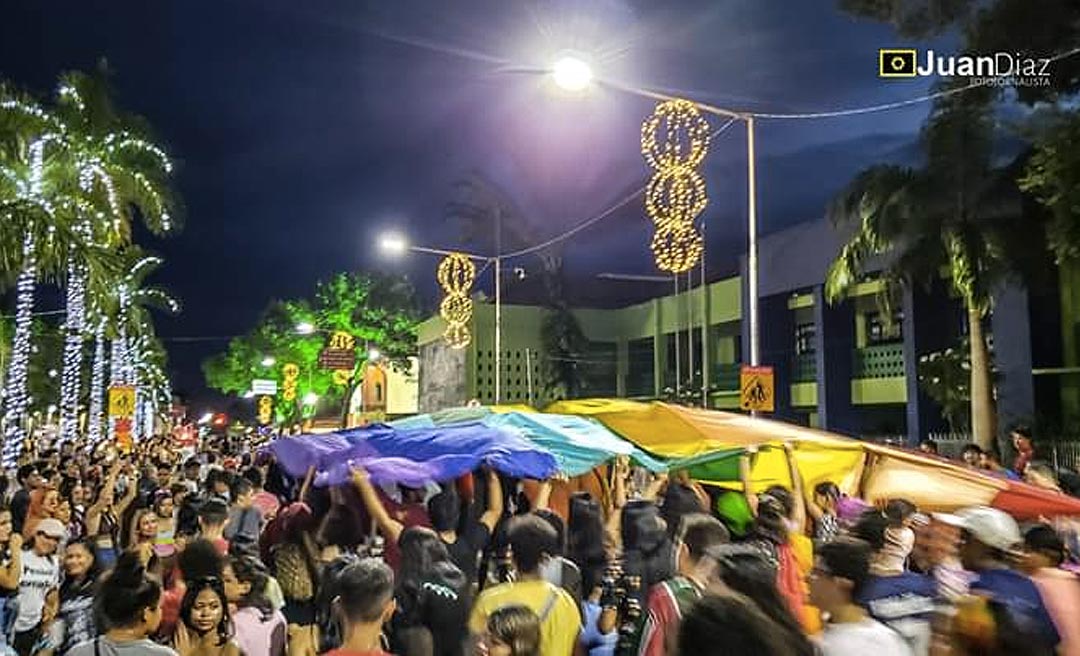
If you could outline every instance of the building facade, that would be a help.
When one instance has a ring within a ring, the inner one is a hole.
[[[851,435],[901,436],[912,442],[933,432],[949,430],[938,405],[920,389],[917,372],[920,356],[960,346],[966,330],[966,313],[944,283],[929,289],[906,289],[889,303],[882,303],[883,284],[872,276],[855,286],[845,301],[828,304],[823,285],[828,267],[839,250],[843,239],[826,221],[802,224],[762,239],[759,246],[759,296],[761,364],[775,367],[776,417]],[[555,364],[572,367],[580,382],[577,396],[613,396],[642,399],[679,397],[720,409],[737,409],[739,368],[749,350],[749,323],[743,309],[747,292],[745,276],[735,276],[619,309],[577,309],[571,310],[589,344],[585,352],[566,358],[545,352],[541,329],[550,311],[535,306],[503,305],[501,402],[541,406],[553,399],[546,372]],[[1020,286],[1005,286],[997,294],[986,327],[994,351],[999,421],[1002,429],[1019,422],[1053,426],[1064,432],[1080,415],[1080,271],[1061,272],[1053,284],[1030,293]],[[477,302],[472,321],[472,342],[462,350],[449,349],[442,340],[443,322],[438,316],[426,321],[420,329],[420,410],[429,411],[475,401],[495,403],[494,306]]]

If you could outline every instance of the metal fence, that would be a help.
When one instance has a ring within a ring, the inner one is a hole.
[[[1058,435],[1054,436],[1036,436],[1036,458],[1050,462],[1055,468],[1067,468],[1080,471],[1080,435]],[[938,447],[938,451],[941,456],[958,460],[965,445],[974,442],[969,432],[941,432],[928,434],[927,438],[934,441]],[[876,442],[899,446],[906,446],[906,435],[876,435],[868,438]],[[1008,465],[1014,455],[1012,445],[1002,444],[1002,461]]]

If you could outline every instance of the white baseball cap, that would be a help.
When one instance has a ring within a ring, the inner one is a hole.
[[[954,514],[942,514],[936,513],[932,516],[939,521],[964,529],[980,542],[990,547],[1004,551],[1013,551],[1023,540],[1017,523],[1009,514],[997,509],[983,506],[974,506],[962,509]]]

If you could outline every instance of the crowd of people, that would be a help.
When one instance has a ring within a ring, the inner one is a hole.
[[[121,456],[111,448],[68,444],[25,457],[0,508],[0,656],[473,656],[662,656],[723,654],[765,656],[971,656],[987,654],[1080,654],[1080,584],[1072,560],[1075,531],[1061,520],[1024,525],[999,510],[979,506],[948,514],[926,513],[902,498],[870,505],[823,480],[806,487],[793,466],[792,485],[756,490],[749,479],[753,448],[741,458],[742,488],[702,486],[680,471],[654,476],[619,458],[583,477],[542,481],[514,480],[489,469],[419,488],[373,483],[365,470],[354,468],[348,486],[314,487],[314,472],[293,478],[268,454],[243,441],[214,438],[186,451],[159,437]],[[1030,433],[1017,434],[1020,467],[1006,470],[994,455],[965,449],[963,461],[999,476],[1055,476],[1032,456]]]

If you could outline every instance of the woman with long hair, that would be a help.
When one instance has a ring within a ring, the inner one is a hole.
[[[777,629],[785,633],[788,644],[795,646],[796,650],[791,652],[792,656],[814,656],[816,650],[806,637],[802,627],[776,585],[777,572],[774,566],[756,546],[735,543],[718,546],[705,552],[709,563],[716,568],[710,573],[710,585],[719,591],[732,590],[746,597],[756,605],[761,612],[776,624]]]
[[[181,623],[177,628],[174,643],[177,650],[182,656],[241,656],[241,652],[236,642],[231,639],[231,621],[222,579],[215,577],[206,577],[187,582],[186,592],[180,608]]]
[[[395,593],[397,610],[391,622],[392,652],[401,656],[428,653],[438,656],[461,656],[466,638],[468,614],[471,603],[468,579],[453,562],[445,543],[434,530],[420,527],[408,527],[400,534],[399,547],[402,558]]]
[[[481,653],[487,656],[540,656],[540,619],[529,607],[522,605],[509,605],[497,609],[489,615],[484,636],[481,645]]]
[[[144,656],[178,656],[173,649],[152,642],[149,638],[157,630],[161,615],[160,609],[161,587],[156,578],[147,575],[136,554],[126,553],[120,556],[113,570],[102,580],[97,597],[97,609],[107,628],[104,634],[74,647],[68,652],[67,656],[104,656],[108,654],[126,653]]]
[[[124,547],[129,550],[138,550],[145,545],[152,551],[157,539],[158,527],[158,515],[152,508],[140,508],[133,514],[128,538]]]
[[[285,617],[273,607],[266,594],[269,577],[259,562],[249,557],[232,557],[225,568],[223,579],[225,594],[231,608],[236,640],[244,656],[283,656],[286,648],[287,630]]]
[[[123,497],[117,501],[115,491],[123,462],[118,460],[113,463],[98,492],[96,500],[86,511],[86,523],[87,535],[93,537],[98,561],[103,568],[108,568],[116,561],[120,550],[120,519],[136,497],[137,491],[135,485],[127,485]]]
[[[605,548],[605,530],[603,516],[600,506],[587,492],[573,494],[569,502],[568,535],[566,556],[578,566],[581,572],[583,592],[588,595],[601,584],[608,561]]]
[[[100,572],[97,566],[92,542],[83,538],[68,543],[64,550],[63,564],[64,578],[60,588],[60,601],[56,633],[59,638],[57,642],[57,653],[62,656],[76,645],[91,639],[97,634],[94,608],[95,588]]]
[[[59,509],[60,499],[59,491],[55,488],[49,487],[34,489],[30,494],[30,499],[28,511],[23,527],[23,539],[28,539],[35,534],[38,523],[47,518],[55,518]]]

